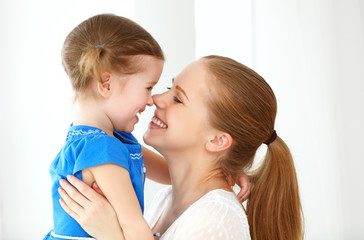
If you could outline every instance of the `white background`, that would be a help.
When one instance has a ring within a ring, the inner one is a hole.
[[[0,238],[5,240],[42,239],[52,226],[49,165],[63,144],[68,126],[72,120],[72,93],[68,79],[61,66],[60,50],[65,37],[80,22],[95,14],[109,12],[128,17],[141,24],[159,41],[166,55],[165,70],[154,93],[163,92],[171,83],[171,79],[188,63],[198,57],[208,54],[218,54],[231,57],[253,68],[265,78],[275,91],[278,100],[277,133],[286,141],[293,153],[298,174],[306,227],[306,239],[362,239],[364,235],[364,190],[362,177],[364,154],[364,110],[364,0],[253,0],[231,0],[227,1],[211,0],[156,0],[152,1],[138,0],[70,1],[22,0],[4,1],[0,1],[0,58],[1,62],[0,131]],[[140,141],[154,109],[150,107],[143,116],[135,131],[135,135]],[[147,181],[146,190],[146,207],[148,207],[153,195],[162,186]]]

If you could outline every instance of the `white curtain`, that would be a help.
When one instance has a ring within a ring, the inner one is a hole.
[[[364,167],[363,158],[363,143],[364,101],[364,62],[364,6],[363,1],[306,0],[302,1],[281,0],[277,1],[257,0],[232,0],[228,1],[210,0],[195,0],[195,10],[191,6],[192,1],[183,2],[158,0],[151,3],[140,0],[136,4],[136,19],[141,21],[159,36],[158,40],[166,51],[167,61],[166,69],[167,81],[191,60],[193,45],[195,39],[195,54],[196,58],[209,54],[218,54],[231,57],[253,68],[265,78],[275,91],[278,101],[278,113],[276,127],[278,134],[285,140],[292,151],[296,164],[305,219],[306,239],[357,239],[364,235],[364,230],[361,226],[364,221],[364,189],[360,182],[361,171]],[[151,184],[145,188],[150,198],[159,186]],[[263,146],[258,155],[263,155],[265,150]],[[166,79],[162,78],[160,83],[162,87]],[[195,11],[194,21],[191,15],[191,11]],[[155,17],[162,16],[162,20]]]
[[[72,120],[72,93],[69,81],[61,64],[61,48],[66,35],[80,22],[96,14],[103,13],[113,13],[134,19],[134,6],[132,0],[80,0],[76,1],[68,0],[56,1],[38,0],[32,1],[22,0],[0,1],[0,28],[1,32],[0,45],[1,86],[0,103],[0,228],[0,240],[7,240],[42,239],[52,227],[51,179],[48,170],[51,162],[64,143],[68,127]]]
[[[253,2],[254,68],[265,77],[274,89],[278,99],[278,114],[276,127],[279,135],[288,143],[293,153],[298,173],[302,200],[306,223],[306,239],[358,239],[364,235],[363,225],[364,221],[364,188],[360,176],[364,166],[363,135],[364,109],[362,105],[364,101],[364,30],[364,2],[352,0],[346,1],[322,0],[316,1],[312,0],[290,1],[286,0],[272,1],[259,0]]]
[[[364,221],[364,208],[361,203],[364,202],[364,189],[360,182],[361,171],[364,167],[363,158],[363,129],[364,111],[362,105],[364,101],[364,57],[364,6],[363,1],[306,0],[302,1],[281,0],[272,2],[264,0],[243,1],[195,0],[195,20],[196,58],[209,54],[218,54],[232,57],[253,68],[265,78],[275,91],[278,101],[278,113],[276,125],[277,132],[287,143],[292,151],[296,164],[305,219],[305,239],[357,239],[364,235],[364,230],[361,226]],[[149,13],[152,17],[158,10],[158,5]],[[259,156],[265,153],[264,145],[259,152]],[[185,26],[194,27],[188,21]],[[181,28],[177,23],[176,28]]]

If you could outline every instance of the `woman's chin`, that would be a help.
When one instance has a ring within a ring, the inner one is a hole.
[[[153,140],[153,136],[152,136],[153,134],[149,128],[144,134],[143,137],[143,141],[148,145],[154,147],[153,145],[154,141]]]

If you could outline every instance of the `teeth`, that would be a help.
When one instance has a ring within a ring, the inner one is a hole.
[[[167,126],[155,117],[153,117],[152,120],[152,122],[158,126],[159,127],[163,128],[167,128]]]

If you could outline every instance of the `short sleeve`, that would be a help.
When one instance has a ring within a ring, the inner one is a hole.
[[[249,227],[246,216],[242,209],[237,208],[233,205],[229,205],[222,202],[209,201],[200,203],[194,206],[189,211],[179,223],[173,238],[175,240],[200,240],[204,239],[215,240],[250,240]]]
[[[153,228],[160,216],[163,211],[168,203],[168,201],[171,195],[171,191],[172,187],[168,186],[158,191],[156,195],[154,197],[151,203],[144,216],[150,228]]]
[[[74,174],[84,169],[100,165],[107,163],[113,163],[121,166],[129,171],[130,166],[129,163],[129,153],[127,149],[117,138],[109,136],[98,136],[90,138],[85,138],[78,142],[73,144],[73,151],[75,162],[73,173]]]

